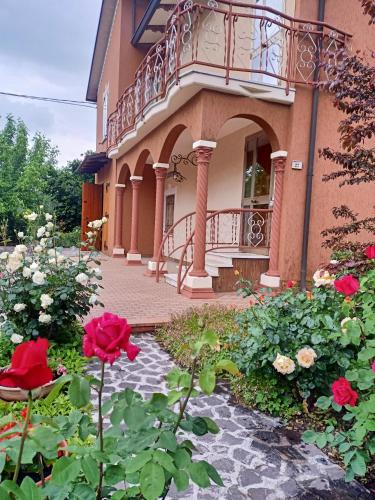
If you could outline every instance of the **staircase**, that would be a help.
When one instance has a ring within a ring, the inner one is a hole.
[[[260,275],[268,270],[268,256],[252,253],[242,252],[235,250],[230,252],[222,250],[223,251],[211,251],[206,254],[206,271],[212,278],[214,292],[233,292],[235,284],[239,277],[234,274],[235,269],[239,271],[241,276],[252,281],[256,285],[259,281]],[[164,277],[166,283],[177,288],[177,275],[176,264],[171,262],[168,267],[169,272]]]

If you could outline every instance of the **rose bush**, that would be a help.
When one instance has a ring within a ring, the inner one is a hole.
[[[4,315],[0,319],[0,332],[10,337],[17,335],[27,338],[45,337],[62,341],[66,331],[70,329],[78,317],[84,317],[95,304],[99,303],[97,294],[100,287],[101,274],[94,245],[104,221],[94,221],[96,228],[91,231],[86,241],[81,244],[82,248],[87,246],[89,251],[83,252],[79,249],[78,254],[72,258],[63,254],[59,245],[59,233],[55,231],[55,226],[52,215],[41,210],[37,213],[32,213],[25,216],[28,223],[28,233],[19,233],[20,242],[13,251],[0,253],[0,309]]]

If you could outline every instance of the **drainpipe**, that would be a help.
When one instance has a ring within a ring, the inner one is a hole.
[[[308,255],[309,234],[311,213],[311,204],[314,169],[314,162],[316,141],[317,121],[319,94],[319,90],[317,86],[314,86],[312,93],[312,102],[310,126],[308,160],[307,169],[305,203],[304,218],[302,252],[301,265],[300,284],[301,290],[306,290],[307,265]],[[323,22],[324,20],[325,6],[325,0],[319,0],[318,9],[318,21]],[[314,82],[318,81],[320,70],[318,63],[314,71]],[[318,51],[321,49],[318,45]],[[321,26],[319,29],[322,30]]]

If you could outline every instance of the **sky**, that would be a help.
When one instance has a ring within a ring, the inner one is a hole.
[[[86,92],[100,9],[101,0],[0,0],[0,91],[15,93],[85,101]],[[60,151],[58,162],[63,166],[67,161],[78,158],[88,149],[95,150],[95,134],[96,110],[59,104],[40,102],[0,95],[0,126],[3,126],[5,116],[10,113],[24,120],[32,136],[37,131],[44,134]]]

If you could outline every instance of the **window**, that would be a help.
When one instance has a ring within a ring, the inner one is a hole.
[[[174,215],[175,195],[173,194],[166,196],[165,218],[165,232],[166,232],[173,226],[174,222]]]
[[[108,111],[108,106],[109,90],[107,86],[103,94],[103,98],[102,119],[102,136],[104,140],[107,136],[107,131]]]

